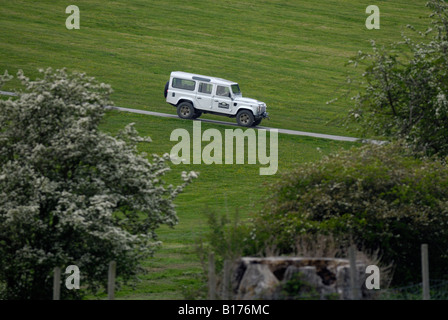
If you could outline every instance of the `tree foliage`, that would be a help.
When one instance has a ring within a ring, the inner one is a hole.
[[[420,244],[427,243],[431,249],[430,258],[431,277],[435,279],[445,277],[448,258],[448,169],[443,163],[424,158],[417,159],[399,144],[391,144],[386,146],[368,145],[329,156],[318,162],[305,164],[283,175],[282,179],[270,187],[270,198],[266,202],[263,210],[254,217],[254,227],[252,232],[256,243],[273,243],[281,253],[293,253],[299,235],[333,235],[337,243],[346,246],[353,241],[362,249],[372,252],[379,250],[382,262],[386,265],[393,263],[395,268],[394,283],[399,285],[421,280],[420,255]]]
[[[130,280],[138,273],[140,261],[154,252],[159,243],[155,231],[161,225],[175,226],[178,221],[173,201],[177,194],[197,175],[193,172],[182,174],[183,182],[178,186],[167,185],[161,178],[170,169],[167,165],[168,155],[161,156],[153,155],[151,163],[146,155],[138,152],[136,144],[148,142],[150,138],[141,138],[131,123],[115,137],[99,131],[98,126],[110,101],[111,87],[81,73],[68,73],[64,70],[40,70],[43,78],[32,81],[19,70],[17,77],[22,85],[22,90],[18,92],[18,97],[0,101],[0,266],[0,294],[7,299],[46,299],[52,297],[52,269],[58,265],[63,270],[69,265],[76,264],[81,270],[81,285],[89,290],[62,290],[63,298],[78,298],[90,291],[95,292],[106,284],[108,263],[112,260],[117,261],[117,272],[123,280]],[[0,79],[0,85],[12,78],[6,73]]]
[[[389,48],[379,46],[372,40],[372,53],[359,52],[357,57],[350,61],[355,65],[367,63],[367,67],[362,75],[361,88],[358,94],[353,97],[356,106],[351,110],[349,118],[361,123],[362,130],[391,138],[403,139],[417,152],[423,152],[427,155],[437,155],[443,157],[448,155],[448,102],[447,98],[448,90],[448,4],[442,0],[432,0],[426,4],[432,11],[431,17],[432,21],[426,32],[418,32],[411,26],[407,26],[416,32],[418,39],[414,40],[407,36],[403,35],[403,41],[393,43]]]

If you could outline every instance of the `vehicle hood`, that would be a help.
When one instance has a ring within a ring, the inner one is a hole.
[[[264,103],[262,102],[254,99],[243,97],[235,97],[234,102],[240,103],[253,104],[258,105],[260,103]]]

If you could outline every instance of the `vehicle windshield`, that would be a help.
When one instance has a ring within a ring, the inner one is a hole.
[[[231,88],[234,95],[241,95],[241,91],[238,84],[234,84],[230,86],[232,87]]]

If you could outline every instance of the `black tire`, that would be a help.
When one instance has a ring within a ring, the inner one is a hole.
[[[251,111],[246,110],[242,110],[240,111],[239,111],[236,118],[238,125],[245,127],[250,127],[253,125],[254,121],[254,117]]]
[[[195,119],[199,118],[202,114],[202,112],[198,110],[195,110],[194,117],[193,115],[192,119]]]
[[[262,119],[257,119],[259,120],[255,120],[252,126],[254,127],[259,125],[262,121]]]
[[[165,100],[167,98],[169,85],[169,81],[168,81],[165,86],[164,93]]]
[[[177,113],[180,118],[185,119],[194,119],[195,114],[195,110],[193,106],[190,102],[185,102],[187,101],[180,103],[177,107]]]

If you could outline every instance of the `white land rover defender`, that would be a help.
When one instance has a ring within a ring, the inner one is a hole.
[[[266,104],[260,101],[248,98],[243,98],[238,83],[222,79],[183,72],[171,72],[170,81],[166,83],[164,94],[167,102],[176,107],[178,116],[183,119],[195,119],[206,113],[236,117],[237,122],[240,126],[249,127],[259,125],[264,118],[269,118],[266,109]]]

